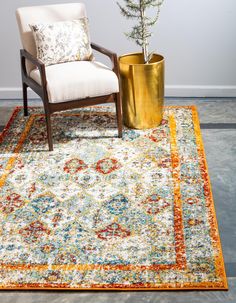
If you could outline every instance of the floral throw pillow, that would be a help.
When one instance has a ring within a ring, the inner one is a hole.
[[[73,61],[92,60],[93,58],[92,50],[90,44],[89,30],[87,18],[81,18],[81,19],[69,21],[61,21],[53,23],[37,23],[29,25],[33,33],[36,45],[37,53],[37,58],[43,61],[46,66],[66,62]]]

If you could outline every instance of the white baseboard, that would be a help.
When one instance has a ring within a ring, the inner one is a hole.
[[[205,85],[166,85],[165,88],[165,96],[168,97],[236,97],[236,84],[235,86],[211,85],[213,86]]]
[[[165,96],[168,97],[236,97],[236,86],[220,86],[188,85],[165,85]],[[0,87],[0,99],[22,99],[22,91],[20,87]],[[30,99],[39,98],[37,94],[36,94],[30,89],[28,89],[28,95]]]
[[[22,88],[20,87],[0,87],[0,99],[22,99]],[[30,89],[28,89],[28,97],[31,99],[39,98],[39,96]]]

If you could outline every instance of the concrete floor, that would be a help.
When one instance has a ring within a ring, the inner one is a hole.
[[[26,303],[57,302],[70,303],[74,302],[87,303],[99,303],[122,302],[129,303],[154,302],[167,303],[171,302],[182,303],[221,303],[236,303],[236,196],[236,98],[226,99],[219,99],[213,98],[209,99],[173,98],[168,98],[165,105],[184,105],[193,104],[197,105],[200,117],[202,131],[208,163],[217,215],[228,279],[229,287],[229,291],[169,291],[155,292],[151,291],[139,292],[95,292],[57,291],[4,291],[0,292],[0,303],[15,303],[22,302]],[[6,101],[0,100],[0,129],[7,121],[14,106],[21,105],[21,100],[14,101],[8,100]],[[41,105],[41,102],[32,99],[31,105]]]

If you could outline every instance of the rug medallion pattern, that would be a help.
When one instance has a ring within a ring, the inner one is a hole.
[[[48,152],[45,127],[45,119],[40,108],[30,108],[30,117],[24,117],[22,108],[16,108],[2,135],[1,141],[0,176],[0,268],[0,288],[8,289],[145,289],[227,289],[224,265],[210,185],[197,114],[194,106],[166,107],[161,127],[149,130],[133,130],[125,128],[123,139],[117,138],[116,122],[114,113],[105,107],[96,107],[86,110],[66,112],[53,115],[54,152]]]

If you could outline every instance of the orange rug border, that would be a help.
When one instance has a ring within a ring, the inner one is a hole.
[[[196,144],[201,165],[201,172],[205,170],[207,174],[202,175],[206,188],[207,186],[208,193],[206,197],[210,205],[210,214],[207,215],[211,218],[211,236],[216,240],[214,244],[219,253],[215,261],[217,271],[220,272],[223,279],[223,287],[221,282],[195,282],[181,283],[169,284],[165,284],[165,286],[159,287],[152,284],[134,284],[133,287],[118,284],[111,287],[108,285],[95,285],[89,288],[83,287],[68,287],[68,284],[53,285],[51,284],[40,283],[26,284],[19,286],[19,284],[14,285],[14,283],[9,287],[0,286],[0,290],[56,290],[60,291],[63,290],[94,291],[98,290],[107,291],[138,291],[161,290],[183,290],[228,290],[228,285],[225,271],[224,260],[222,250],[222,246],[220,238],[214,202],[212,192],[208,168],[200,126],[197,108],[195,105],[178,106],[171,105],[173,106],[165,106],[165,108],[187,108],[192,110],[192,116],[196,140]],[[18,106],[13,109],[11,117],[0,135],[0,143],[3,142],[4,138],[7,134],[8,130],[19,112],[22,110],[23,106]],[[16,153],[18,152],[18,148],[21,138],[20,139],[14,151]],[[30,108],[42,108],[34,106]],[[101,108],[103,106],[97,106],[97,108]],[[32,125],[29,122],[29,127]],[[213,231],[215,227],[216,232]]]

